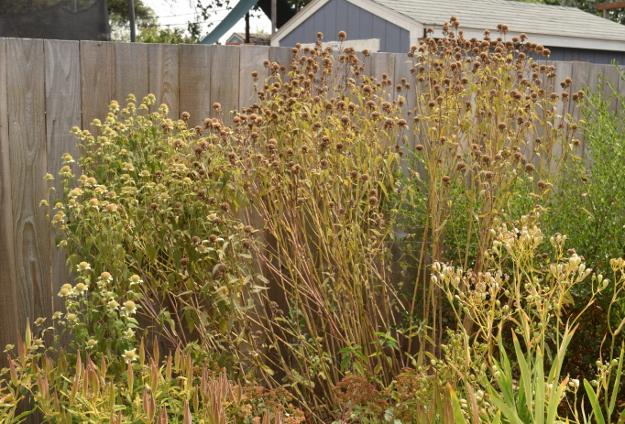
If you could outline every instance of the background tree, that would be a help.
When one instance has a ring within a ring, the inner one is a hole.
[[[610,2],[613,0],[516,0],[524,2],[552,5],[557,5],[577,8],[589,13],[602,16],[602,11],[597,11],[596,6],[602,3]],[[609,16],[611,20],[621,24],[625,24],[625,9],[610,10]]]

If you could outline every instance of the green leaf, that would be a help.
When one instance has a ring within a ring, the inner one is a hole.
[[[527,362],[523,352],[520,346],[517,336],[513,333],[513,340],[519,366],[520,370],[520,382],[523,386],[525,395],[525,400],[527,407],[530,416],[534,415],[533,393],[532,392],[533,386],[532,377],[532,373]]]
[[[154,262],[155,259],[157,255],[157,249],[155,245],[151,244],[146,244],[146,252],[148,259],[149,257],[150,262]]]
[[[454,414],[455,422],[457,424],[468,424],[464,416],[461,406],[457,397],[456,393],[450,385],[448,385],[448,389],[449,389],[452,406]]]
[[[584,385],[589,400],[592,406],[593,411],[595,415],[595,418],[598,424],[606,424],[602,411],[597,398],[594,390],[589,382],[584,378]]]

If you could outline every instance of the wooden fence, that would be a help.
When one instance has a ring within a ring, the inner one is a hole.
[[[218,100],[226,112],[256,102],[251,72],[263,70],[263,61],[267,59],[289,66],[291,49],[255,46],[151,45],[144,44],[0,38],[0,353],[6,344],[15,342],[18,331],[23,332],[27,318],[50,317],[53,311],[62,309],[62,300],[56,294],[61,286],[69,281],[63,254],[56,249],[50,226],[39,203],[48,195],[44,177],[47,172],[56,175],[61,166],[61,155],[66,152],[74,153],[75,140],[69,131],[72,126],[87,128],[93,119],[105,117],[110,100],[124,101],[128,93],[133,93],[140,99],[149,93],[156,94],[157,102],[169,104],[171,117],[176,117],[183,111],[189,111],[192,125],[200,124],[206,116],[210,116],[212,103]],[[596,87],[598,75],[607,76],[625,93],[625,81],[620,81],[617,72],[612,66],[583,63],[558,62],[558,82],[570,75],[574,81],[574,91],[583,86]],[[409,76],[410,65],[405,55],[378,53],[367,59],[368,73],[378,78],[384,73],[397,80]]]

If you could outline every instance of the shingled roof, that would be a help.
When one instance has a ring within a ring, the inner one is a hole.
[[[625,26],[602,18],[572,7],[555,6],[506,0],[372,0],[421,23],[426,26],[441,26],[448,20],[452,14],[459,18],[461,29],[466,30],[470,29],[482,31],[488,29],[492,31],[496,30],[498,24],[503,23],[507,24],[512,31],[566,37],[580,37],[601,40],[625,41]]]
[[[625,26],[572,7],[556,6],[509,0],[345,0],[350,3],[409,31],[411,44],[415,44],[424,37],[426,29],[431,26],[434,30],[434,37],[442,37],[442,25],[453,15],[459,19],[465,38],[482,37],[484,30],[489,29],[495,36],[498,24],[507,24],[511,30],[508,38],[525,32],[533,42],[552,47],[618,51],[625,51]],[[313,0],[301,10],[272,37],[272,45],[279,45],[280,40],[332,0]]]

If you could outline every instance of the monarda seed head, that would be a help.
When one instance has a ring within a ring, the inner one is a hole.
[[[338,34],[339,41],[341,41],[341,42],[345,40],[347,36],[347,35],[345,31],[340,31]]]
[[[535,169],[535,166],[533,164],[529,163],[525,165],[525,171],[529,174],[533,173]]]
[[[185,122],[186,122],[190,119],[190,115],[189,113],[185,111],[186,112],[182,112],[181,117],[181,119]]]
[[[220,103],[218,102],[214,102],[212,106],[214,110],[219,112],[220,111],[222,110],[222,107]]]

